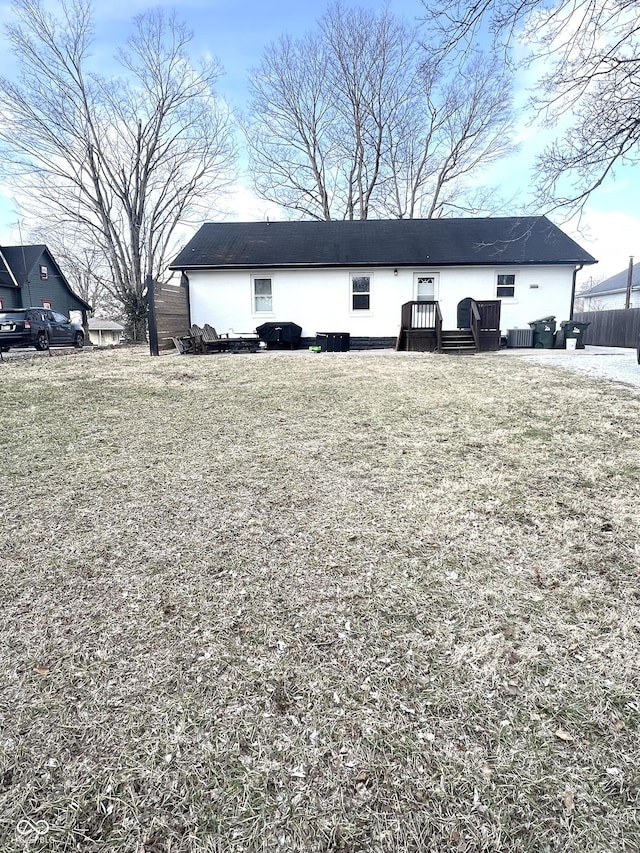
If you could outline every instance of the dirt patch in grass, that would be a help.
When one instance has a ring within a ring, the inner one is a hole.
[[[403,354],[263,354],[194,358],[111,351],[73,359],[40,359],[0,365],[0,605],[0,850],[4,851],[102,851],[148,853],[187,851],[638,851],[640,582],[640,400],[622,389],[511,359]]]

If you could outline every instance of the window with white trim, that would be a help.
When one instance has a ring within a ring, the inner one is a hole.
[[[53,308],[53,304],[51,300],[42,300],[42,307],[50,310]]]
[[[254,313],[272,312],[273,308],[272,286],[272,282],[271,278],[255,277],[253,280],[253,309]]]
[[[507,274],[497,274],[497,281],[496,294],[497,298],[513,298],[515,295],[515,282],[516,276],[512,273]]]
[[[435,298],[435,276],[416,276],[416,301],[433,301]]]
[[[41,264],[39,267],[40,275],[40,279],[43,280],[48,280],[48,267],[45,265]]]
[[[354,311],[366,311],[370,310],[371,289],[371,275],[352,274],[351,279],[351,309]]]

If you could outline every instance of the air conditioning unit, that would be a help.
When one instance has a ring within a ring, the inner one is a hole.
[[[528,328],[507,329],[507,348],[531,348],[533,345],[533,329]]]

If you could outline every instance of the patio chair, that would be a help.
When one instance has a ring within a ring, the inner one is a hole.
[[[178,337],[173,337],[172,340],[177,350],[181,354],[194,353],[193,339],[189,334],[188,336]]]
[[[222,336],[218,335],[217,331],[212,326],[205,322],[202,332],[202,343],[205,350],[221,351],[228,348],[228,334]]]
[[[196,354],[204,352],[204,344],[203,342],[204,330],[196,324],[192,324],[190,331],[191,338],[193,342],[193,349]]]

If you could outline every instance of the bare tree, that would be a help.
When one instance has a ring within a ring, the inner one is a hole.
[[[399,123],[414,95],[414,71],[417,59],[417,44],[414,31],[392,16],[388,9],[379,14],[363,9],[347,9],[335,2],[320,19],[320,37],[328,55],[329,81],[339,120],[331,127],[331,138],[338,161],[337,166],[341,179],[338,184],[340,202],[346,219],[367,219],[375,206],[384,183],[389,136],[394,137],[401,132]]]
[[[181,23],[157,10],[135,17],[133,34],[119,54],[120,74],[111,78],[91,71],[92,11],[88,0],[61,0],[58,19],[46,11],[42,0],[14,0],[13,8],[17,21],[6,29],[20,71],[17,82],[0,77],[0,93],[5,111],[0,126],[4,162],[28,207],[41,220],[48,215],[57,225],[73,224],[78,239],[101,252],[103,270],[109,270],[111,291],[121,305],[133,339],[144,339],[146,313],[145,276],[163,277],[176,228],[215,196],[228,179],[234,153],[229,113],[212,92],[220,71],[216,62],[205,62],[197,69],[191,64],[187,51],[191,35]]]
[[[386,198],[385,209],[393,216],[412,218],[417,215],[439,217],[451,212],[467,213],[494,212],[495,194],[474,181],[485,166],[514,150],[510,81],[495,58],[491,60],[480,54],[471,54],[447,77],[433,78],[433,66],[423,66],[419,95],[409,105],[405,119],[400,125],[403,131],[394,137],[389,133],[390,182],[394,190]]]
[[[428,21],[439,26],[443,39],[443,53],[457,52],[472,43],[483,27],[488,27],[507,50],[516,39],[533,47],[527,61],[544,68],[532,99],[533,106],[547,124],[554,125],[560,120],[569,125],[558,139],[541,154],[536,164],[537,200],[540,205],[562,207],[571,212],[581,209],[587,200],[619,164],[637,162],[640,144],[640,3],[636,0],[563,0],[551,6],[542,0],[441,0],[424,4]]]
[[[411,31],[386,11],[380,14],[362,10],[347,10],[335,3],[320,20],[318,33],[296,40],[286,35],[266,49],[262,62],[250,77],[251,117],[245,128],[251,155],[251,170],[257,191],[263,198],[317,219],[366,218],[384,177],[382,169],[386,154],[388,129],[395,124],[403,104],[409,97],[413,79],[406,69],[415,66],[415,42]]]
[[[380,14],[360,9],[347,10],[338,3],[327,8],[316,33],[298,41],[285,36],[269,47],[250,80],[251,116],[245,127],[251,155],[251,169],[256,189],[262,197],[304,215],[322,219],[365,219],[373,215],[405,217],[442,215],[457,198],[463,208],[471,203],[471,191],[463,203],[461,195],[464,178],[511,147],[510,83],[494,64],[472,56],[459,74],[446,74],[426,57],[414,29],[393,17],[387,9]]]
[[[331,138],[331,129],[338,118],[328,83],[327,56],[319,40],[310,36],[297,41],[285,36],[276,44],[270,45],[265,52],[260,68],[253,74],[249,82],[249,90],[252,100],[252,117],[245,125],[245,132],[251,154],[250,168],[256,190],[261,197],[312,218],[331,220],[336,189],[336,156]]]

